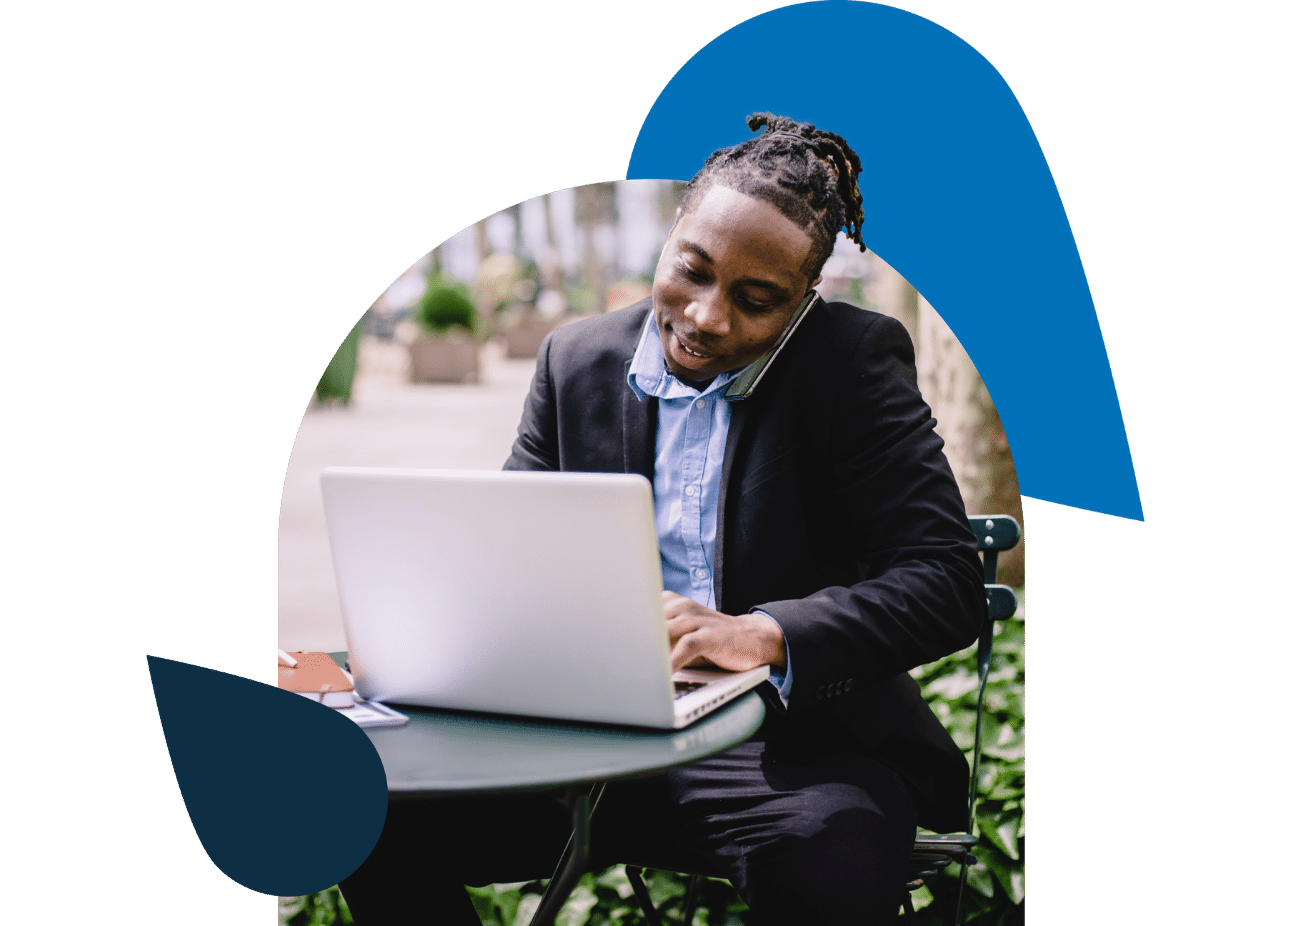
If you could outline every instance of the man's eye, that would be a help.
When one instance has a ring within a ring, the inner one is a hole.
[[[747,311],[754,314],[758,314],[766,312],[774,308],[775,303],[763,302],[743,297],[740,300],[742,307]]]
[[[692,281],[698,283],[705,282],[705,277],[702,272],[684,264],[679,268],[684,277]]]

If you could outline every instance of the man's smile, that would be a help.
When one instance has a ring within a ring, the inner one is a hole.
[[[674,331],[674,335],[680,348],[686,353],[698,359],[705,360],[713,359],[717,354],[702,351],[696,348],[692,348],[681,336]]]

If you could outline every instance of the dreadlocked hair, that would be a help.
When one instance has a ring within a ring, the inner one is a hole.
[[[714,184],[768,202],[808,233],[813,242],[809,257],[809,278],[815,278],[832,252],[840,229],[865,250],[860,228],[863,222],[862,198],[857,183],[861,167],[859,158],[842,136],[769,113],[754,113],[745,120],[751,132],[765,127],[767,131],[734,147],[714,151],[687,186],[681,202],[682,214],[688,213]]]

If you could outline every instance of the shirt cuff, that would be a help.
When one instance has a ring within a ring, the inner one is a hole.
[[[785,641],[786,665],[783,670],[776,666],[770,666],[770,674],[769,681],[776,687],[783,705],[788,709],[793,678],[792,671],[792,662],[787,637]],[[777,627],[780,626],[773,616],[755,608],[753,613],[761,614],[776,622]]]

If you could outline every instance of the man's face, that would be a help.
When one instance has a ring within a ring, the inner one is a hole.
[[[810,236],[770,204],[722,186],[712,186],[692,211],[679,217],[667,239],[653,282],[653,309],[668,369],[682,381],[699,388],[720,374],[742,368],[766,352],[774,344],[813,281],[806,278],[806,264],[811,248]]]

